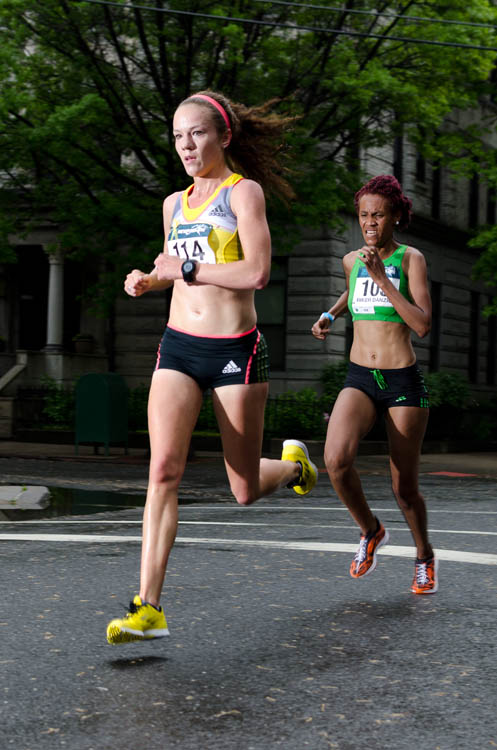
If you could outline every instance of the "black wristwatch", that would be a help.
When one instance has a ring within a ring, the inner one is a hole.
[[[181,267],[181,271],[183,276],[183,280],[188,283],[194,282],[194,276],[197,264],[195,260],[188,259],[183,262]]]

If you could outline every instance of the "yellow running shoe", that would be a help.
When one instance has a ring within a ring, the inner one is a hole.
[[[296,440],[285,440],[283,446],[281,460],[296,462],[301,465],[301,472],[298,480],[294,483],[287,485],[289,488],[293,488],[296,493],[300,495],[306,495],[312,490],[316,483],[318,478],[318,470],[314,463],[311,462],[307,448],[303,442]]]
[[[162,607],[158,609],[147,603],[143,603],[137,594],[129,606],[129,610],[124,617],[112,620],[107,627],[107,639],[108,643],[114,645],[131,642],[163,637],[169,635],[166,619]]]

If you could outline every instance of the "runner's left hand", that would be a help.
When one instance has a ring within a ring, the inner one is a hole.
[[[154,264],[157,270],[157,278],[161,281],[172,281],[182,278],[181,268],[183,261],[181,258],[169,255],[165,253],[160,253],[155,260]]]
[[[364,246],[357,251],[358,257],[362,260],[366,267],[371,278],[378,283],[386,278],[385,267],[379,255],[378,249],[374,246]]]

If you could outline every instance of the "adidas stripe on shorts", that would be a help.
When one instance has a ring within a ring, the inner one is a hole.
[[[256,327],[234,337],[206,337],[193,335],[171,327],[167,326],[159,346],[156,369],[172,369],[183,373],[193,378],[203,390],[231,384],[247,384],[267,381],[269,377],[269,364],[267,346],[264,336]]]

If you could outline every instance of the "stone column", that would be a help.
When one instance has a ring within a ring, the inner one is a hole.
[[[64,262],[62,254],[59,250],[49,255],[49,277],[48,300],[47,325],[47,336],[46,345],[43,351],[51,353],[62,352],[63,348],[63,328],[64,306]]]

